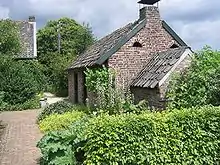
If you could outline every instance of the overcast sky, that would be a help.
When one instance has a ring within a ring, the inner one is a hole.
[[[108,0],[110,1],[102,0],[0,0],[0,18],[9,18],[19,20],[27,19],[29,15],[35,15],[37,22],[39,28],[45,25],[48,20],[57,19],[61,17],[70,17],[80,22],[80,23],[85,22],[89,23],[93,30],[95,35],[100,38],[134,20],[138,19],[139,6],[136,2],[138,0]],[[193,0],[189,1],[183,0],[161,0],[160,7],[161,18],[167,21],[167,22],[183,39],[186,43],[194,49],[200,49],[205,45],[209,45],[216,49],[220,49],[220,0]]]

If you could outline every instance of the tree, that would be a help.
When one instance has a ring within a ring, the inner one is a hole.
[[[171,106],[175,108],[182,108],[182,107],[186,108],[196,106],[202,106],[210,104],[216,106],[220,105],[220,52],[211,50],[212,49],[206,46],[203,50],[196,53],[194,57],[190,68],[186,72],[179,75],[172,81],[168,95],[173,99]]]
[[[0,53],[3,55],[7,54],[13,56],[18,54],[21,50],[20,38],[19,33],[19,27],[17,23],[12,21],[7,19],[8,20],[0,20]]]
[[[49,86],[50,86],[49,90],[54,93],[61,96],[67,96],[67,75],[66,70],[68,66],[72,63],[77,56],[81,54],[92,44],[94,40],[92,32],[88,25],[81,25],[74,20],[69,18],[63,18],[53,21],[49,21],[45,27],[39,30],[37,35],[38,37],[37,41],[38,45],[38,58],[39,62],[45,66],[45,74],[48,78]],[[60,38],[60,49],[59,51],[58,41]]]
[[[45,27],[39,30],[37,35],[38,39],[37,38],[38,48],[38,59],[39,59],[41,63],[47,63],[48,59],[50,59],[50,53],[55,52],[59,52],[58,43],[58,38],[59,38],[58,34],[60,33],[60,52],[61,56],[64,55],[71,54],[73,58],[82,53],[83,53],[86,48],[93,43],[94,39],[91,30],[88,26],[83,26],[78,23],[74,20],[69,18],[61,18],[61,19],[53,21],[49,21]]]

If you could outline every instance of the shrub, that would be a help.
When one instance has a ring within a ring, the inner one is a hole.
[[[69,112],[62,114],[56,114],[49,116],[43,120],[39,123],[40,130],[45,133],[46,132],[56,131],[58,130],[67,129],[71,124],[80,119],[85,115],[83,112],[79,112],[75,111],[73,112]]]
[[[33,65],[31,64],[27,64],[27,62],[19,61],[15,61],[7,56],[3,56],[2,58],[0,55],[0,62],[1,60],[0,67],[0,91],[4,92],[4,94],[3,101],[9,105],[13,105],[22,104],[32,99],[37,95],[39,93],[43,90],[39,87],[44,85],[41,84],[43,83],[39,83],[40,79],[41,76],[39,76],[41,72],[39,71],[35,71],[38,69],[33,69]],[[36,72],[39,72],[38,76],[36,78]],[[42,72],[42,76],[43,78],[43,74]]]
[[[9,105],[11,104],[4,103],[1,105],[0,106],[0,111],[18,111],[30,109],[36,109],[40,108],[40,104],[39,104],[41,96],[42,95],[37,95],[36,97],[23,103],[24,104]]]
[[[172,112],[156,113],[147,113],[140,115],[131,115],[109,116],[100,116],[92,121],[87,129],[86,136],[87,142],[84,148],[85,156],[86,154],[85,164],[147,164],[151,165],[156,164],[216,164],[220,163],[220,108],[206,107],[202,109],[192,109],[176,110]]]
[[[77,121],[70,129],[54,133],[50,133],[43,137],[38,144],[43,154],[43,157],[48,163],[61,156],[65,157],[69,157],[69,152],[76,158],[70,157],[77,162],[72,162],[72,164],[80,163],[83,164],[126,164],[130,165],[135,164],[148,165],[161,164],[203,164],[216,165],[220,163],[220,107],[205,107],[200,109],[191,109],[175,110],[170,112],[156,113],[144,113],[139,115],[133,114],[126,114],[114,116],[104,115],[84,121]]]
[[[50,164],[57,165],[72,165],[81,164],[84,159],[83,155],[85,155],[80,147],[84,146],[85,141],[86,140],[82,138],[83,136],[84,129],[86,128],[88,122],[88,118],[82,118],[82,119],[75,122],[66,130],[50,132],[47,134],[38,142],[37,147],[41,148],[42,155],[43,155],[41,164],[44,165]]]
[[[62,114],[68,112],[73,111],[73,109],[74,105],[66,101],[60,101],[58,102],[57,102],[53,104],[50,105],[41,111],[41,112],[38,116],[37,122],[38,120],[38,122],[44,119],[50,115],[55,114]]]
[[[177,76],[171,83],[169,89],[168,96],[173,100],[170,105],[170,107],[179,109],[183,107],[188,108],[195,106],[199,106],[210,105],[219,106],[220,104],[219,94],[220,90],[219,85],[220,87],[220,65],[219,67],[220,59],[220,52],[214,51],[207,47],[205,48],[194,56],[191,66],[187,72]]]
[[[0,107],[5,106],[6,103],[4,101],[4,92],[0,91]]]

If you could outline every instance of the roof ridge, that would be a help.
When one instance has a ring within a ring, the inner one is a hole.
[[[162,26],[175,40],[182,46],[188,46],[180,37],[166,22],[165,20],[162,20]]]

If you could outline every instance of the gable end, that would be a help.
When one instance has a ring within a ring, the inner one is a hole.
[[[178,44],[179,42],[180,46],[187,46],[187,45],[177,34],[163,19],[162,24],[163,28],[177,41]]]
[[[106,53],[100,56],[100,57],[96,63],[96,64],[101,65],[107,60],[115,53],[125,44],[134,36],[143,28],[145,27],[147,21],[146,19],[144,20],[133,28],[134,29],[125,36],[112,48]]]

